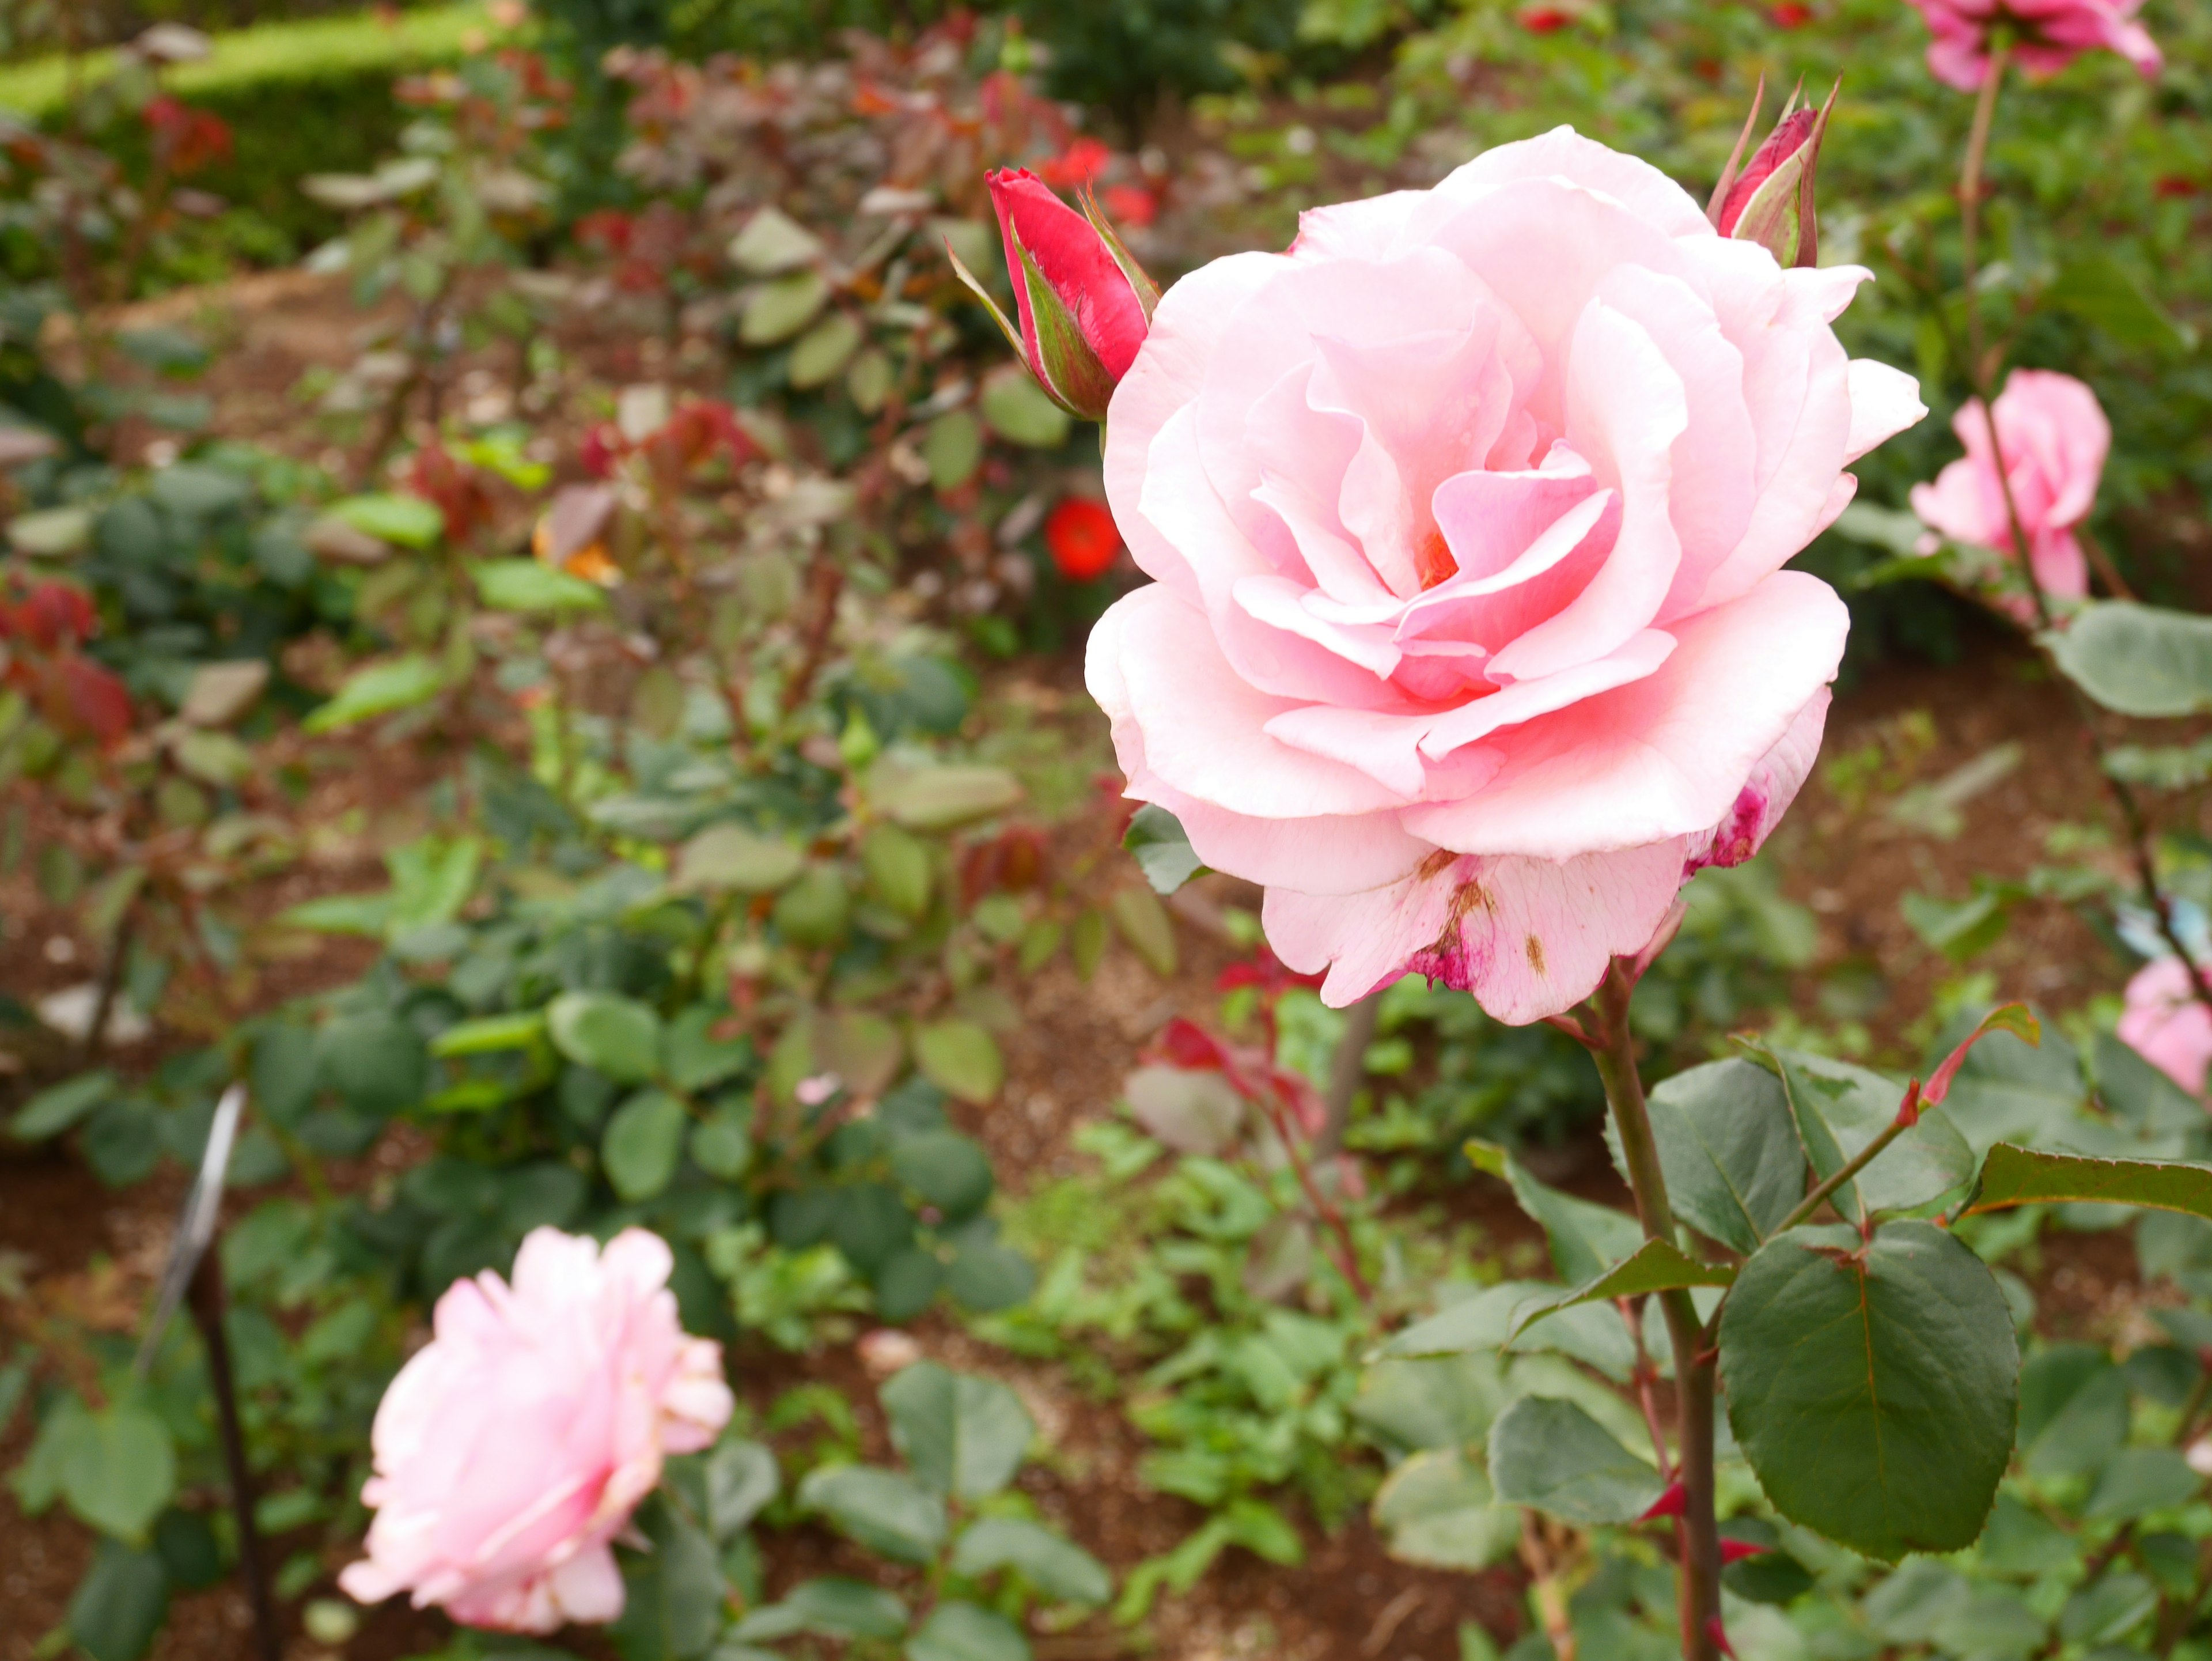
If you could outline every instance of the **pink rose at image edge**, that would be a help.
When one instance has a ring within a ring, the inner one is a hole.
[[[1829,326],[1869,272],[1856,268],[1782,270],[1764,247],[1718,236],[1695,201],[1658,171],[1565,129],[1489,151],[1435,186],[1310,211],[1291,250],[1218,259],[1171,289],[1111,406],[1104,464],[1108,495],[1133,560],[1155,581],[1119,599],[1091,635],[1085,677],[1109,717],[1130,795],[1176,812],[1205,863],[1264,885],[1263,925],[1278,955],[1341,1007],[1413,970],[1470,992],[1498,1019],[1522,1024],[1570,1007],[1595,988],[1611,958],[1648,944],[1694,869],[1749,858],[1788,806],[1815,757],[1849,618],[1825,582],[1779,568],[1838,515],[1856,489],[1845,465],[1926,414],[1911,376],[1845,355]]]
[[[2212,1014],[2195,995],[2188,971],[2179,958],[2167,957],[2149,961],[2131,977],[2125,990],[2125,1008],[2116,1030],[2119,1038],[2193,1096],[2203,1096],[2208,1069],[2212,1068]]]
[[[2111,427],[2092,389],[2070,375],[2024,368],[2012,373],[1992,408],[2000,449],[2038,582],[2047,593],[2076,599],[2087,594],[2087,565],[2074,531],[2094,507],[2111,443]],[[1970,401],[1954,416],[1954,429],[1967,453],[1945,467],[1934,482],[1913,487],[1911,508],[1923,522],[1956,542],[2009,552],[2015,551],[2004,487],[1990,450],[1988,421],[1978,399]]]
[[[362,1560],[343,1571],[341,1587],[364,1604],[410,1591],[416,1608],[437,1604],[463,1625],[520,1632],[550,1633],[568,1621],[605,1623],[621,1614],[625,1592],[609,1542],[659,1481],[665,1456],[708,1447],[734,1411],[717,1343],[686,1335],[667,1283],[673,1258],[658,1236],[633,1227],[605,1244],[540,1227],[522,1242],[510,1285],[491,1272],[454,1282],[435,1305],[433,1342],[408,1360],[380,1402],[372,1433],[374,1470],[362,1497],[375,1512]]]
[[[2129,60],[2146,79],[2157,76],[2163,65],[2162,53],[2148,32],[2134,21],[2142,0],[1906,0],[1925,18],[1933,37],[1926,55],[1930,73],[1946,84],[1962,91],[1977,92],[1986,81],[1991,60],[1990,34],[2002,23],[2014,31],[2014,55],[2026,71],[2042,77],[2058,73],[2084,52],[2107,49]]]

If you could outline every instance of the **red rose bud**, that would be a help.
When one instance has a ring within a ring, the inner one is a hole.
[[[1784,267],[1808,267],[1817,264],[1817,219],[1814,191],[1820,150],[1840,85],[1839,81],[1820,111],[1798,106],[1795,93],[1772,132],[1739,173],[1738,162],[1757,119],[1760,100],[1755,96],[1752,113],[1712,198],[1708,216],[1723,236],[1756,242],[1767,248]]]
[[[1043,388],[1066,410],[1085,419],[1103,420],[1115,387],[1130,367],[1146,334],[1159,291],[1132,257],[1087,192],[1081,214],[1066,205],[1040,179],[1025,170],[1000,170],[987,175],[1016,295],[1018,327],[1008,319],[955,255],[953,264],[963,282],[981,298]]]

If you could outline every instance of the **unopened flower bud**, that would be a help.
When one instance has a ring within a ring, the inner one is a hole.
[[[960,277],[984,302],[1043,389],[1062,407],[1085,419],[1103,420],[1115,386],[1131,366],[1146,337],[1159,291],[1127,251],[1087,193],[1081,213],[1067,206],[1043,182],[1025,170],[1000,170],[987,178],[1002,234],[1017,305],[1018,324],[1008,319],[956,256],[952,261]]]
[[[1820,110],[1797,106],[1795,94],[1772,132],[1739,173],[1736,163],[1758,115],[1758,100],[1710,205],[1709,216],[1722,236],[1755,242],[1767,248],[1784,268],[1816,265],[1818,249],[1815,179],[1820,150],[1841,82]]]

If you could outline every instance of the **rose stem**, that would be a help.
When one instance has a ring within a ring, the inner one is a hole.
[[[1712,1358],[1702,1349],[1700,1324],[1687,1290],[1677,1289],[1660,1294],[1674,1359],[1678,1416],[1676,1473],[1683,1486],[1685,1509],[1678,1523],[1681,1585],[1679,1598],[1685,1661],[1717,1661],[1711,1634],[1718,1628],[1720,1555],[1715,1508],[1714,1447],[1715,1375]],[[1647,1238],[1674,1244],[1674,1224],[1636,1062],[1627,1016],[1634,983],[1622,961],[1616,958],[1592,1001],[1592,1054],[1604,1084],[1640,1221]]]
[[[1969,352],[1966,375],[1979,405],[2011,532],[2014,556],[2026,582],[2040,630],[2046,637],[2054,624],[2048,598],[2037,575],[1994,417],[1992,375],[1984,360],[1980,296],[1977,279],[1979,203],[1988,142],[1999,90],[2009,58],[2010,40],[1999,30],[1993,41],[1988,76],[1979,94],[1960,185]],[[2148,817],[2131,788],[2112,773],[2094,711],[2083,693],[2062,671],[2058,677],[2068,691],[2106,788],[2120,814],[2141,895],[2154,915],[2161,938],[2185,970],[2196,1001],[2212,1012],[2212,982],[2181,940],[2168,898],[2158,884]]]

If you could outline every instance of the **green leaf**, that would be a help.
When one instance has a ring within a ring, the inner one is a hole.
[[[647,1090],[629,1098],[609,1121],[601,1142],[600,1159],[609,1181],[621,1199],[632,1202],[649,1199],[664,1191],[673,1178],[680,1159],[688,1119],[683,1101],[664,1091]]]
[[[1134,857],[1147,881],[1158,894],[1170,895],[1206,868],[1177,818],[1166,809],[1149,802],[1139,807],[1124,835],[1122,845]]]
[[[82,549],[92,537],[93,520],[88,509],[65,507],[50,508],[17,515],[8,522],[8,543],[15,552],[35,558],[58,558]]]
[[[916,1028],[912,1037],[915,1062],[923,1076],[959,1100],[985,1106],[996,1098],[1004,1082],[1004,1064],[997,1045],[988,1031],[975,1022],[957,1019],[935,1022]]]
[[[1805,1161],[1782,1086],[1774,1074],[1745,1057],[1734,1057],[1691,1068],[1666,1079],[1650,1092],[1649,1114],[1672,1208],[1678,1217],[1711,1238],[1747,1255],[1788,1216],[1806,1193]],[[1617,1168],[1624,1166],[1616,1131],[1609,1118],[1606,1130]]]
[[[945,1540],[948,1525],[944,1498],[903,1474],[865,1466],[844,1465],[817,1468],[803,1480],[796,1494],[801,1506],[823,1512],[837,1528],[866,1548],[898,1561],[919,1564],[930,1563]]]
[[[829,301],[830,291],[827,280],[815,271],[803,270],[765,283],[756,289],[745,305],[740,319],[739,338],[746,346],[771,345],[799,334],[811,323]]]
[[[2065,1135],[2075,1123],[2077,1110],[2086,1104],[2087,1092],[2075,1050],[2056,1031],[2045,1032],[2039,1048],[2009,1031],[1996,1031],[1976,1043],[1956,1073],[1942,1108],[1978,1158],[1999,1141],[2033,1144]],[[1929,1074],[1978,1022],[1980,1011],[1961,1011],[1931,1043],[1927,1058]]]
[[[866,339],[859,321],[840,312],[823,319],[793,344],[788,363],[787,378],[792,387],[805,390],[824,385],[843,368]]]
[[[2119,260],[2101,249],[2073,252],[2061,264],[2057,279],[2042,292],[2044,304],[2069,312],[2107,332],[2122,347],[2148,350],[2171,356],[2195,350],[2196,332],[2174,319]]]
[[[2203,1479],[2192,1469],[2181,1452],[2171,1447],[2141,1446],[2121,1449],[2104,1469],[2081,1513],[2085,1521],[2132,1519],[2150,1512],[2172,1509],[2192,1503],[2203,1491]]]
[[[625,1661],[689,1661],[705,1653],[714,1643],[720,1625],[728,1589],[711,1540],[667,1506],[656,1503],[640,1514],[653,1549],[636,1554],[627,1565],[624,1609],[607,1632]]]
[[[1978,1537],[2013,1447],[2019,1361],[2014,1324],[2002,1291],[1978,1257],[1948,1233],[1920,1221],[1886,1224],[1866,1243],[1850,1227],[1796,1228],[1768,1242],[1744,1267],[1724,1308],[1720,1332],[1720,1366],[1733,1429],[1769,1498],[1784,1516],[1865,1555],[1892,1561],[1908,1552],[1960,1550]]]
[[[1691,1257],[1666,1240],[1648,1239],[1629,1256],[1589,1283],[1549,1301],[1516,1310],[1510,1336],[1517,1336],[1534,1323],[1573,1305],[1644,1296],[1655,1292],[1693,1287],[1726,1287],[1733,1282],[1736,1272],[1726,1265],[1707,1263]]]
[[[37,1093],[16,1113],[11,1125],[12,1135],[26,1142],[43,1141],[60,1135],[83,1120],[112,1095],[117,1083],[114,1074],[105,1068],[81,1074]]]
[[[765,205],[756,210],[729,244],[726,252],[733,265],[751,276],[770,276],[787,272],[819,259],[824,251],[822,240],[775,205]]]
[[[1005,812],[1020,801],[1024,794],[1018,780],[1004,768],[980,765],[917,766],[884,761],[870,770],[867,788],[872,804],[902,828],[928,833],[944,831]]]
[[[756,1055],[750,1042],[742,1037],[726,1039],[715,1037],[714,1031],[725,1014],[713,1005],[697,1005],[683,1012],[664,1026],[661,1039],[662,1066],[669,1084],[680,1092],[694,1092],[711,1088],[749,1069]]]
[[[972,1580],[1009,1567],[1021,1573],[1041,1594],[1055,1602],[1102,1605],[1110,1598],[1114,1583],[1109,1571],[1086,1550],[1042,1525],[1020,1518],[985,1518],[969,1525],[957,1542],[950,1562],[953,1573]]]
[[[927,425],[919,448],[933,488],[940,493],[954,491],[973,477],[983,460],[984,431],[975,416],[966,409],[955,409],[935,417]]]
[[[804,1582],[792,1588],[780,1604],[801,1622],[798,1629],[824,1636],[850,1639],[891,1640],[905,1634],[910,1617],[907,1604],[892,1591],[859,1580],[839,1577],[824,1577]]]
[[[484,605],[495,610],[528,613],[586,611],[605,609],[605,592],[593,583],[532,558],[511,558],[473,563],[469,570]]]
[[[2075,1342],[2041,1348],[2021,1366],[2016,1442],[2023,1469],[2034,1476],[2087,1476],[2099,1472],[2124,1444],[2130,1430],[2130,1408],[2126,1378],[2100,1348]]]
[[[443,514],[434,503],[417,496],[389,493],[377,493],[342,499],[327,508],[328,514],[362,532],[387,543],[418,550],[429,548],[441,538],[444,526]]]
[[[445,685],[445,672],[439,662],[422,654],[412,653],[367,665],[349,677],[332,698],[309,713],[301,724],[303,732],[319,735],[423,703],[436,696]]]
[[[797,878],[805,865],[802,849],[784,840],[763,836],[735,824],[724,823],[706,827],[684,843],[677,859],[675,886],[684,892],[724,889],[746,893],[769,893],[781,890]]]
[[[1071,417],[1037,384],[1024,367],[1008,364],[985,377],[979,403],[984,420],[997,435],[1016,445],[1048,450],[1057,449],[1066,443],[1072,429]]]
[[[1498,1417],[1490,1433],[1488,1460],[1492,1482],[1500,1501],[1530,1506],[1578,1524],[1626,1524],[1641,1517],[1660,1497],[1664,1487],[1654,1469],[1625,1447],[1580,1407],[1570,1402],[1529,1395],[1514,1402]]]
[[[1904,1095],[1904,1087],[1882,1075],[1846,1062],[1796,1051],[1767,1052],[1777,1063],[1804,1153],[1817,1178],[1825,1182],[1894,1123]],[[1856,1223],[1870,1213],[1905,1210],[1929,1204],[1964,1186],[1972,1177],[1972,1152],[1941,1110],[1929,1110],[1851,1181],[1835,1190],[1830,1200],[1838,1212]]]
[[[1036,1431],[1034,1422],[1012,1390],[993,1380],[952,1372],[934,1362],[922,1361],[902,1370],[881,1389],[880,1400],[890,1423],[892,1439],[919,1481],[937,1493],[973,1502],[997,1492],[1012,1482]]]
[[[1476,1140],[1466,1144],[1466,1155],[1475,1168],[1506,1179],[1522,1210],[1545,1229],[1560,1277],[1574,1286],[1591,1281],[1635,1252],[1644,1240],[1640,1224],[1627,1214],[1576,1198],[1538,1182],[1510,1153],[1500,1146]]]
[[[1967,1214],[1973,1214],[2022,1205],[2064,1202],[2117,1203],[2212,1218],[2212,1165],[2192,1163],[2101,1158],[2029,1149],[2002,1142],[1990,1149]]]
[[[429,1044],[430,1054],[441,1059],[526,1050],[543,1040],[547,1029],[544,1010],[529,1010],[515,1013],[491,1015],[459,1022],[441,1032]]]
[[[568,1059],[622,1082],[641,1082],[653,1077],[659,1064],[660,1022],[650,1007],[616,994],[599,992],[568,992],[555,998],[546,1009],[548,1031],[556,1048]]]
[[[143,1409],[125,1405],[81,1416],[72,1422],[59,1463],[61,1494],[79,1518],[106,1535],[139,1542],[176,1491],[175,1451],[168,1430],[161,1421]]]
[[[955,1132],[940,1130],[905,1138],[892,1149],[891,1162],[895,1177],[927,1203],[936,1208],[947,1222],[957,1222],[979,1211],[990,1197],[995,1183],[988,1156],[975,1141]]]
[[[1164,978],[1175,975],[1179,959],[1174,933],[1167,912],[1152,886],[1120,888],[1109,900],[1108,909],[1117,931],[1153,971]]]
[[[970,1309],[981,1313],[1008,1307],[1027,1299],[1035,1284],[1035,1272],[1027,1259],[1006,1246],[994,1244],[963,1244],[956,1253],[945,1275],[945,1284],[951,1295]]]
[[[871,827],[860,843],[860,854],[870,887],[878,897],[898,916],[919,920],[927,910],[932,887],[932,867],[928,849],[915,837],[894,824],[882,824]]]
[[[1416,1451],[1397,1465],[1378,1491],[1370,1509],[1374,1524],[1384,1536],[1390,1556],[1419,1567],[1474,1573],[1511,1556],[1521,1536],[1521,1515],[1515,1506],[1497,1503],[1491,1483],[1480,1467],[1457,1447]]]
[[[279,913],[276,921],[287,927],[310,932],[380,938],[384,934],[392,911],[392,897],[389,891],[369,893],[325,896],[297,904]]]
[[[316,1074],[319,1086],[335,1091],[355,1112],[381,1119],[420,1103],[431,1080],[427,1048],[411,1026],[391,1013],[379,1011],[337,1017],[322,1027],[316,1039]]]
[[[137,1661],[150,1647],[167,1615],[171,1585],[159,1555],[112,1539],[101,1540],[93,1561],[71,1599],[64,1624],[70,1639],[94,1661]]]
[[[2212,618],[2125,601],[2107,601],[2088,605],[2067,629],[2047,636],[2045,642],[2059,668],[2096,703],[2118,714],[2138,717],[2176,717],[2212,709]]]
[[[1000,1615],[966,1602],[953,1600],[940,1603],[907,1641],[903,1652],[907,1661],[1030,1661],[1031,1649],[1021,1631]]]

